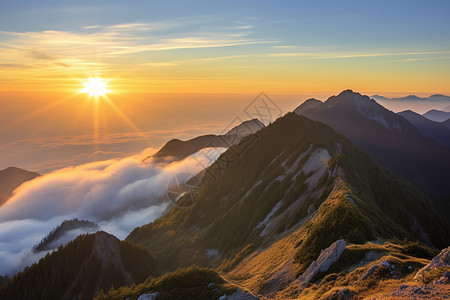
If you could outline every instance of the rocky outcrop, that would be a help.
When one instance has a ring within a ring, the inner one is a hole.
[[[345,249],[346,245],[345,240],[341,239],[336,241],[324,250],[322,250],[317,260],[312,262],[308,268],[297,280],[301,281],[303,286],[306,286],[309,282],[316,274],[320,273],[324,273],[329,270],[332,264],[334,264],[339,258]]]
[[[157,299],[157,297],[161,294],[158,292],[153,292],[155,293],[148,294],[144,294],[140,295],[138,299],[136,300],[153,300]]]
[[[423,274],[424,272],[428,272],[439,267],[450,266],[450,246],[441,251],[441,253],[432,259],[432,260],[429,264],[418,271],[415,277],[416,280],[420,278]]]

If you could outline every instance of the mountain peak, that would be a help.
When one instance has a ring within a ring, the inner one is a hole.
[[[337,96],[341,96],[346,95],[346,96],[351,95],[360,95],[361,97],[361,94],[350,89],[348,89],[343,91]]]
[[[313,109],[322,104],[323,104],[323,102],[314,98],[310,98],[305,101],[294,110],[295,113],[301,115],[306,111],[312,109]]]
[[[233,128],[223,135],[247,135],[255,132],[261,129],[266,126],[258,119],[256,118],[253,119],[245,121],[238,125]]]

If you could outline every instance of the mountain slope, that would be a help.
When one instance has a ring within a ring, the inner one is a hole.
[[[450,148],[450,130],[446,127],[440,123],[428,119],[423,116],[416,113],[410,110],[406,110],[398,113],[397,114],[407,119],[411,123],[419,129],[422,134],[436,141],[442,145]]]
[[[446,121],[446,120],[450,119],[450,112],[448,112],[437,110],[431,110],[423,114],[423,116],[433,121],[440,122]]]
[[[229,269],[254,250],[264,248],[300,228],[302,231],[297,240],[297,262],[300,270],[306,267],[319,255],[320,251],[338,239],[344,238],[347,242],[362,243],[368,240],[394,238],[419,239],[426,243],[441,246],[450,241],[447,223],[434,209],[428,198],[400,179],[381,170],[372,159],[327,125],[290,113],[258,132],[256,137],[250,136],[228,150],[212,165],[206,170],[199,191],[196,195],[186,195],[186,205],[176,206],[160,219],[134,230],[126,239],[147,246],[166,270],[193,264],[208,266],[219,266],[224,270]],[[194,204],[187,198],[195,196]],[[249,146],[247,139],[253,141]]]
[[[441,122],[442,125],[450,129],[450,119],[447,120],[443,122]]]
[[[13,191],[18,187],[25,182],[33,179],[41,175],[34,172],[27,171],[19,168],[14,167],[10,167],[0,171],[0,205],[7,201],[7,199],[11,196]]]
[[[180,160],[199,151],[204,148],[211,147],[222,147],[227,148],[239,142],[244,137],[259,130],[264,127],[264,124],[257,119],[252,119],[244,122],[228,131],[228,132],[222,135],[204,135],[186,141],[182,141],[178,139],[173,139],[168,142],[155,154],[150,157],[159,158],[170,158],[176,160]],[[144,161],[150,158],[149,156]]]
[[[8,283],[0,289],[0,299],[92,299],[101,289],[108,290],[112,285],[119,286],[142,282],[150,275],[157,275],[156,262],[147,250],[127,242],[122,242],[113,236],[103,232],[98,232],[94,234],[81,235],[67,245],[48,255],[35,264],[18,274]]]
[[[112,300],[135,299],[141,299],[147,295],[155,295],[155,298],[159,300],[186,299],[207,300],[218,299],[224,295],[230,295],[232,300],[234,295],[237,293],[236,288],[228,284],[222,279],[218,273],[210,269],[194,267],[190,267],[177,270],[169,273],[159,278],[150,278],[141,284],[130,288],[120,288],[116,290],[110,290],[108,293],[99,295],[95,300]],[[251,300],[256,298],[243,294],[245,298],[237,298],[243,300]]]
[[[450,168],[450,150],[424,136],[417,128],[404,118],[386,109],[367,96],[347,90],[336,96],[331,97],[321,105],[312,110],[306,111],[303,115],[311,119],[320,121],[331,126],[338,132],[349,138],[353,143],[366,151],[384,168],[402,177],[429,194],[435,196],[443,196],[450,195],[450,179],[445,175]]]

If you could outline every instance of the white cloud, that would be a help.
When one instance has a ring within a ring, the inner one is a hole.
[[[143,164],[142,160],[147,153],[118,160],[101,161],[59,170],[26,183],[19,188],[11,199],[0,208],[0,274],[14,273],[44,254],[31,255],[30,249],[65,219],[75,218],[96,222],[103,229],[123,239],[136,227],[149,223],[162,215],[171,204],[167,198],[167,187],[170,180],[179,173],[190,173],[195,174],[211,163],[210,154],[204,156],[206,149],[178,162],[158,162],[152,161]],[[64,243],[75,235],[73,231],[69,237],[64,237]],[[216,156],[223,152],[222,148],[218,151],[214,151]]]

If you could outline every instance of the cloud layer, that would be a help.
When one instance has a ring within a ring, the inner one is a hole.
[[[165,163],[151,161],[144,164],[140,155],[118,160],[101,161],[59,170],[26,183],[19,188],[8,202],[0,208],[0,274],[11,274],[42,257],[45,253],[32,254],[31,248],[54,228],[64,220],[74,218],[93,221],[100,225],[101,229],[110,232],[123,240],[133,228],[149,223],[162,215],[171,204],[167,199],[167,187],[170,180],[179,173],[197,173],[212,162],[209,154],[205,155],[201,151],[179,162]],[[72,232],[64,239],[67,241],[82,232]],[[218,156],[224,149],[215,152]]]

